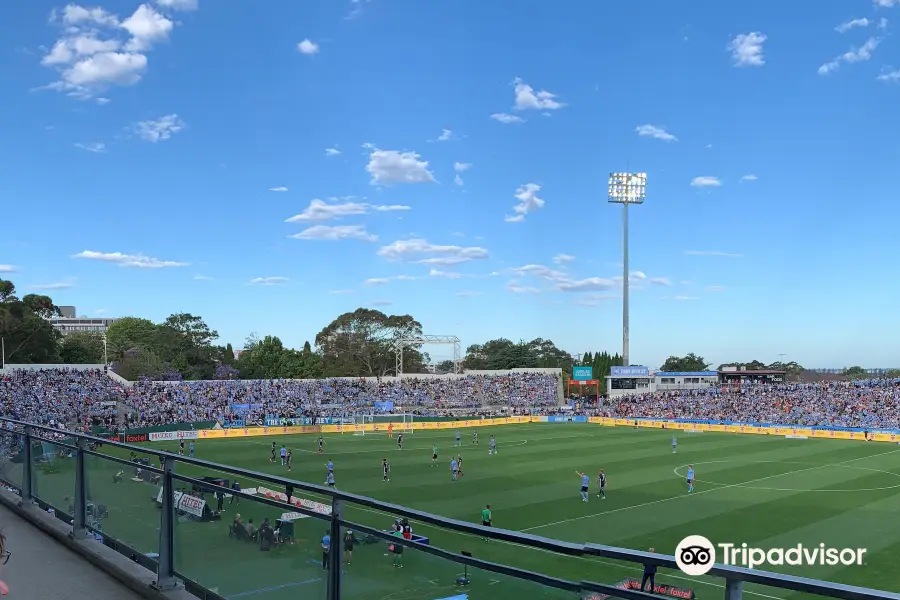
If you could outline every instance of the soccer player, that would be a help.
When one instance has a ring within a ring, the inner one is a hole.
[[[287,453],[286,448],[283,444],[280,449],[280,453],[281,465],[284,466],[286,465],[286,455]]]
[[[328,487],[335,488],[336,484],[333,472],[329,472],[326,477],[326,482],[325,482]]]
[[[436,466],[437,461],[438,457],[438,453],[436,445],[433,445],[432,466],[432,467]]]
[[[457,428],[455,436],[455,445],[457,446],[461,446],[461,434],[459,430]]]
[[[388,435],[389,439],[392,439],[393,437],[393,425],[394,424],[390,423],[388,425]]]
[[[491,508],[488,503],[482,511],[482,525],[485,527],[492,527],[492,515]],[[481,538],[485,541],[488,541],[488,538]]]
[[[695,476],[694,471],[692,465],[688,465],[687,478],[688,493],[693,493],[693,484]]]
[[[491,434],[489,442],[489,455],[492,454],[497,454],[496,443],[495,439],[493,434]]]
[[[319,454],[323,454],[324,440],[320,435],[317,441],[318,445],[318,448],[317,453]]]
[[[580,493],[583,502],[588,502],[589,475],[576,471],[576,474],[581,477],[581,489]]]
[[[328,559],[330,550],[331,542],[330,533],[326,530],[324,535],[321,540],[322,554],[322,570],[327,572],[328,566]]]
[[[457,457],[458,469],[458,473],[460,477],[464,475],[463,469],[462,466],[462,460],[461,455],[458,455]]]
[[[195,444],[192,440],[189,444],[189,455],[190,457],[194,457],[195,448]]]
[[[383,480],[385,482],[390,482],[390,466],[386,458],[382,458]]]
[[[181,439],[179,443],[179,455],[184,456],[184,448],[185,446],[184,439]]]
[[[398,434],[397,442],[398,440],[398,449],[401,450],[403,449],[403,434],[402,432]]]
[[[327,472],[333,472],[334,470],[334,464],[332,459],[329,459],[328,463],[326,464]]]
[[[451,458],[450,468],[452,475],[452,481],[457,481],[458,477],[458,464],[457,459]]]
[[[291,449],[287,449],[286,455],[285,457],[286,461],[287,471],[291,471],[292,469],[292,453]]]
[[[673,454],[676,453],[677,447],[677,440],[675,436],[673,436],[672,439],[672,444]]]
[[[349,565],[352,561],[352,556],[354,547],[356,540],[351,530],[346,530],[344,537],[344,562]]]
[[[276,461],[276,442],[272,441],[271,451],[270,463],[275,463]]]
[[[478,445],[478,437],[477,430],[473,430],[473,443],[474,445]]]
[[[604,470],[600,468],[598,475],[598,479],[599,491],[597,495],[599,498],[606,499],[605,489],[606,481],[606,476]]]

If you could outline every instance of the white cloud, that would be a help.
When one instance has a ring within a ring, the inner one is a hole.
[[[154,43],[166,41],[174,26],[174,22],[165,17],[148,4],[142,4],[135,11],[132,16],[122,22],[121,27],[130,33],[132,37],[125,45],[125,50],[133,52],[141,52],[151,49]]]
[[[878,29],[886,29],[888,25],[888,19],[882,17],[879,21],[877,25]]]
[[[468,290],[466,291],[461,291],[455,294],[458,297],[473,297],[482,295],[482,292]]]
[[[393,302],[388,300],[375,300],[370,303],[371,306],[376,307],[385,307],[393,305]]]
[[[486,259],[489,255],[486,249],[479,247],[467,247],[452,245],[434,245],[423,239],[414,238],[405,240],[398,240],[378,250],[378,255],[392,261],[403,261],[436,266],[445,266],[477,260]]]
[[[311,55],[315,54],[319,52],[319,46],[315,43],[308,39],[305,39],[297,44],[297,50],[301,53],[307,55]]]
[[[434,277],[448,279],[458,279],[462,277],[459,273],[444,271],[436,269],[431,269],[429,272],[429,276]]]
[[[161,260],[140,254],[133,255],[116,252],[108,253],[86,250],[72,256],[74,258],[102,261],[111,263],[121,267],[127,267],[153,269],[173,267],[179,267],[188,266],[189,263],[174,261]]]
[[[286,219],[286,223],[319,222],[343,218],[347,216],[368,214],[372,210],[379,212],[389,212],[410,210],[412,207],[401,205],[372,205],[363,203],[351,202],[336,203],[330,204],[319,199],[313,199],[308,207],[301,213]]]
[[[344,290],[333,290],[329,292],[329,294],[336,295],[343,295],[354,294],[358,292],[355,290],[350,289],[346,289]]]
[[[180,11],[188,11],[197,10],[199,4],[198,0],[156,0],[157,5],[173,10]]]
[[[750,181],[755,181],[759,178],[757,176],[752,174],[747,174],[749,175],[742,176],[740,180],[741,182]]]
[[[95,309],[93,312],[96,314],[105,314],[109,311],[106,309],[100,308],[102,309]]]
[[[456,174],[454,178],[454,181],[455,185],[460,186],[464,186],[464,181],[462,177],[458,174]]]
[[[185,125],[177,114],[170,114],[155,120],[142,121],[137,123],[135,127],[135,131],[142,139],[154,143],[170,139],[172,135],[183,130]]]
[[[289,188],[282,186],[278,187],[270,188],[269,191],[273,192],[277,192],[281,193],[290,191],[289,190]]]
[[[739,258],[743,256],[742,254],[716,251],[687,250],[683,253],[687,255],[700,256],[713,256],[733,258]]]
[[[618,298],[618,296],[614,294],[587,294],[575,301],[576,305],[587,307],[595,307],[614,299]]]
[[[259,277],[251,279],[249,283],[253,285],[270,286],[280,285],[285,283],[290,280],[286,277],[282,277],[276,276],[274,277]]]
[[[721,186],[721,182],[718,177],[710,176],[699,176],[701,177],[696,177],[691,181],[690,185],[694,187],[714,187]]]
[[[66,92],[70,95],[81,99],[91,97],[95,90],[104,88],[112,84],[126,86],[135,84],[140,80],[147,66],[147,57],[142,53],[102,52],[78,61],[62,72],[62,79],[46,88]]]
[[[17,271],[17,267],[13,265],[7,264],[0,264],[0,273],[9,273]]]
[[[709,285],[711,286],[706,286],[706,291],[711,292],[721,292],[726,290],[725,286],[717,285]]]
[[[557,286],[557,290],[565,292],[580,292],[603,291],[617,289],[622,287],[621,279],[611,278],[590,277],[580,280],[564,281]]]
[[[569,282],[570,278],[567,274],[557,270],[552,269],[543,265],[530,264],[520,267],[510,269],[519,276],[532,276],[543,280],[558,283],[563,282]]]
[[[377,236],[369,233],[364,226],[357,225],[347,226],[332,226],[316,225],[289,237],[296,239],[307,240],[339,241],[342,240],[360,240],[370,242],[375,242],[378,238]]]
[[[385,278],[371,278],[364,281],[363,285],[371,286],[382,285],[386,285],[389,283],[389,279]]]
[[[325,155],[330,157],[335,156],[341,155],[341,151],[335,148],[326,148],[325,151]]]
[[[844,33],[852,29],[857,28],[862,28],[867,27],[873,22],[866,18],[858,18],[843,23],[837,26],[835,30],[840,33]]]
[[[670,142],[679,140],[677,137],[669,133],[663,128],[652,125],[647,124],[636,127],[635,131],[639,136],[646,137],[650,137],[664,141]]]
[[[873,0],[876,6],[886,8],[890,8],[896,6],[900,6],[900,0]]]
[[[453,134],[452,130],[446,129],[442,129],[442,133],[440,135],[437,139],[437,141],[447,141],[453,138]]]
[[[434,175],[428,170],[429,163],[420,159],[420,155],[414,152],[405,152],[373,148],[365,170],[372,176],[371,183],[375,185],[388,185],[394,183],[435,183]]]
[[[461,173],[469,170],[473,165],[470,163],[454,162],[454,169],[457,173]]]
[[[518,116],[505,113],[495,113],[490,116],[490,118],[505,124],[516,123],[521,123],[525,120]]]
[[[661,277],[653,277],[649,279],[652,285],[656,285],[667,286],[671,286],[672,282],[669,278]]]
[[[886,82],[900,82],[900,69],[884,73],[877,76],[875,80]]]
[[[695,296],[677,295],[679,296],[670,296],[661,298],[665,300],[680,301],[693,301],[701,299]]]
[[[63,9],[61,17],[62,23],[68,26],[93,25],[104,27],[115,27],[119,26],[118,18],[101,7],[87,8],[73,4],[69,4]],[[54,11],[50,20],[55,20],[59,15]]]
[[[78,148],[89,152],[96,153],[103,153],[106,149],[106,145],[103,143],[91,143],[85,144],[79,143],[75,143],[74,146]]]
[[[510,223],[524,221],[525,217],[530,213],[541,208],[545,205],[545,201],[536,195],[541,190],[541,186],[533,183],[529,183],[517,188],[515,196],[519,201],[513,208],[515,215],[506,217],[505,221]]]
[[[41,284],[29,286],[30,289],[39,290],[53,290],[66,289],[74,287],[74,283],[70,282],[54,282],[56,283],[45,284]]]
[[[544,90],[536,91],[531,86],[527,84],[519,78],[516,78],[513,83],[515,92],[515,109],[520,110],[556,110],[565,107],[565,104],[561,103],[555,99],[557,95]]]
[[[541,290],[535,287],[521,286],[518,282],[514,280],[507,283],[506,289],[512,293],[521,294],[540,294]]]
[[[826,75],[838,69],[842,63],[853,63],[867,61],[871,58],[873,51],[880,45],[881,39],[872,37],[868,39],[863,45],[858,48],[853,48],[831,61],[820,66],[817,73],[821,75]]]
[[[732,57],[736,66],[763,66],[765,63],[763,52],[763,43],[767,40],[767,36],[759,32],[750,32],[752,33],[738,35],[728,44],[727,49],[732,52]]]
[[[556,264],[561,265],[570,263],[575,260],[575,257],[570,255],[561,253],[553,257],[553,262]]]
[[[214,278],[208,276],[202,275],[197,275],[192,278],[192,279],[196,281],[212,281],[213,279]]]

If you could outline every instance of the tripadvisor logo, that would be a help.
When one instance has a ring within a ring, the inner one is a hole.
[[[748,544],[720,543],[715,545],[708,539],[699,535],[691,535],[680,541],[675,550],[675,559],[679,569],[688,575],[697,576],[708,573],[713,567],[718,558],[723,565],[745,567],[751,569],[762,566],[839,565],[863,565],[863,557],[867,550],[863,548],[839,548],[829,547],[822,543],[817,546],[808,547],[801,544],[787,548],[774,548],[766,549],[749,546]]]

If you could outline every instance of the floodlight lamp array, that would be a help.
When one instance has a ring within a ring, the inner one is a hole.
[[[646,173],[611,173],[609,177],[608,192],[609,201],[615,203],[632,203],[636,204],[643,203],[646,195],[646,181],[647,177]]]

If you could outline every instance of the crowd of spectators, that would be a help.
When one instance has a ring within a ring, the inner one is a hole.
[[[375,380],[353,379],[153,382],[140,381],[129,387],[116,382],[101,370],[18,370],[0,376],[0,414],[35,423],[69,429],[90,425],[141,427],[180,422],[210,421],[260,423],[267,417],[325,417],[365,415],[380,412],[411,413],[426,416],[513,414],[552,414],[558,407],[558,375],[539,373],[486,374]],[[768,384],[714,387],[700,390],[662,391],[603,400],[599,408],[586,401],[575,413],[613,417],[664,418],[900,430],[900,381],[874,380],[870,381]],[[246,405],[246,409],[235,411],[234,405]]]
[[[665,391],[627,396],[609,400],[590,414],[611,417],[686,419],[702,421],[724,421],[872,429],[900,429],[900,382],[891,380],[871,380],[871,381],[771,384],[749,384],[741,386],[723,386],[699,390]]]

